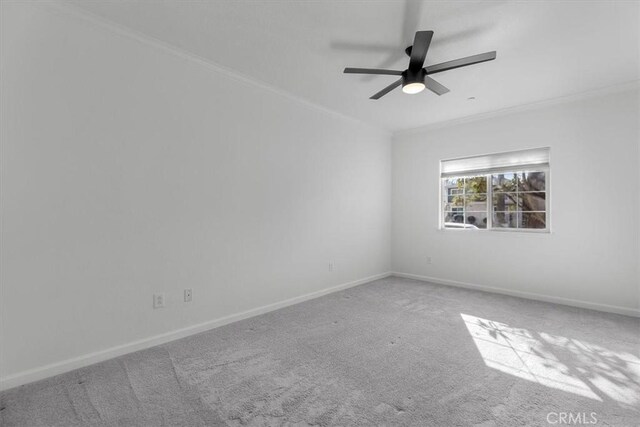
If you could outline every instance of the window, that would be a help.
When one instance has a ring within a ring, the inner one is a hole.
[[[536,149],[441,161],[441,183],[442,187],[441,212],[441,228],[450,229],[478,229],[532,231],[549,231],[548,201],[549,181],[549,148]]]

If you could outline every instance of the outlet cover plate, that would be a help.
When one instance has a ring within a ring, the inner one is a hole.
[[[153,307],[154,309],[161,308],[165,307],[165,298],[164,294],[160,293],[161,294],[154,294],[153,299]]]

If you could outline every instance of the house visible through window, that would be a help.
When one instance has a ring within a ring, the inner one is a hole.
[[[531,230],[548,231],[549,227],[548,202],[549,180],[549,148],[535,149],[441,161],[441,183],[442,187],[441,212],[441,228],[452,229],[494,229],[527,231]]]

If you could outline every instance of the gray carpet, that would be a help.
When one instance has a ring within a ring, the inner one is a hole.
[[[79,425],[111,426],[122,425],[159,426],[383,425],[488,426],[548,425],[548,421],[570,420],[595,421],[600,425],[632,426],[640,424],[640,319],[394,278],[387,278],[82,369],[0,393],[0,419],[2,426]]]

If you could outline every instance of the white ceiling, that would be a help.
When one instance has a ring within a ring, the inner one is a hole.
[[[640,2],[579,1],[328,1],[237,1],[216,0],[206,1],[73,1],[75,5],[100,17],[159,40],[241,74],[330,109],[391,130],[402,130],[640,80]],[[407,95],[397,90],[377,101],[368,100],[369,96],[395,80],[394,76],[342,75],[344,66],[402,69],[407,68],[408,58],[402,50],[411,43],[415,30],[433,30],[435,35],[426,61],[427,65],[493,50],[498,51],[495,61],[444,72],[434,77],[452,91],[440,97],[427,91],[417,95]]]

